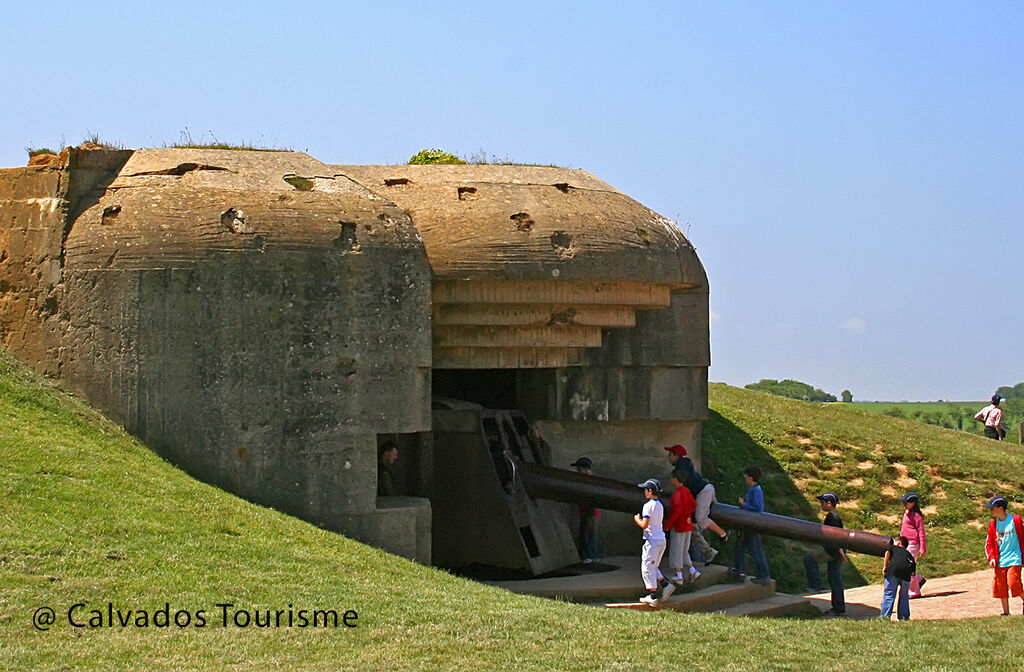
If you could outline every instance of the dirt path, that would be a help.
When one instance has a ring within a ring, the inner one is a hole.
[[[999,601],[991,596],[992,582],[992,570],[984,570],[978,572],[935,578],[929,578],[922,592],[922,597],[910,600],[911,620],[935,620],[977,618],[997,615],[1002,611]],[[882,594],[882,585],[873,585],[845,590],[849,618],[863,619],[878,617]],[[809,600],[823,612],[830,608],[830,593],[820,593],[807,596]],[[1020,616],[1022,610],[1021,599],[1011,598],[1011,613]]]

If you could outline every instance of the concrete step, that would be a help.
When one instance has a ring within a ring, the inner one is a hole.
[[[803,596],[777,593],[771,597],[733,606],[723,610],[714,612],[724,615],[731,616],[766,617],[797,617],[816,618],[820,616],[818,608]]]
[[[657,608],[685,612],[719,612],[735,606],[770,598],[775,592],[775,581],[765,585],[750,583],[721,583],[705,587],[692,592],[674,595]],[[646,610],[654,608],[637,602],[626,602],[622,603],[605,603],[607,608],[626,608]]]
[[[638,556],[608,558],[598,564],[598,569],[611,567],[610,571],[595,571],[594,566],[578,565],[562,571],[572,575],[512,581],[487,582],[491,584],[514,592],[575,602],[595,603],[616,600],[635,600],[644,593]],[[680,594],[696,591],[727,580],[727,568],[720,565],[708,565],[698,568],[703,574],[694,584],[679,590]]]

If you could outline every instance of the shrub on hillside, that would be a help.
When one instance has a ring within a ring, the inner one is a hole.
[[[408,163],[412,165],[423,164],[466,164],[467,162],[455,154],[439,149],[424,149],[411,157]]]

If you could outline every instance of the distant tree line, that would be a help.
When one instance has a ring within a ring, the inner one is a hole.
[[[1019,399],[1024,399],[1024,381],[1013,386],[1005,386],[999,387],[995,392],[1008,400]]]
[[[753,390],[793,399],[820,402],[837,402],[837,397],[809,384],[790,379],[782,380],[763,379],[758,382],[745,385],[745,389]],[[848,393],[851,402],[852,396],[847,389],[844,395],[844,402]]]

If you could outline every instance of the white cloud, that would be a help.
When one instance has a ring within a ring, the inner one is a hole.
[[[858,317],[853,317],[842,323],[841,327],[846,331],[853,334],[865,334],[867,327],[867,323],[862,319]]]

